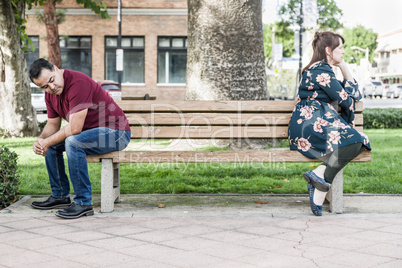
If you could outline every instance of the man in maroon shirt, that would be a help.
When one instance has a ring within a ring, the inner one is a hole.
[[[33,144],[33,150],[36,154],[44,156],[49,177],[52,193],[48,199],[42,202],[32,202],[32,208],[43,209],[65,208],[56,212],[56,216],[64,218],[77,218],[94,214],[92,203],[92,194],[86,159],[86,155],[107,153],[124,149],[129,143],[131,134],[127,118],[121,109],[108,94],[98,84],[85,74],[67,69],[60,69],[44,59],[38,59],[31,66],[29,72],[31,81],[44,90],[48,116],[48,120],[41,134]],[[63,155],[64,150],[67,156],[70,179],[74,189],[75,195],[72,204],[70,198],[70,186],[65,170]],[[66,120],[68,124],[61,128],[62,119]]]

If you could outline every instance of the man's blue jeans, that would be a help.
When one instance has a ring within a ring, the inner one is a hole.
[[[70,178],[75,192],[74,202],[81,205],[92,205],[92,195],[91,184],[88,173],[88,167],[86,159],[86,155],[102,154],[114,151],[120,151],[127,147],[131,135],[130,131],[119,130],[103,127],[83,131],[79,134],[67,137],[65,141],[50,147],[46,154],[45,160],[52,191],[52,196],[58,198],[70,196],[70,186],[68,178],[66,174],[63,156],[64,150],[67,155],[68,165]]]

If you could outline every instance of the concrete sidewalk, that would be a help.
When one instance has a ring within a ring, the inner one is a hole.
[[[43,211],[31,209],[30,204],[34,201],[46,198],[27,196],[9,208],[0,211],[0,267],[402,267],[402,196],[344,195],[344,214],[330,214],[324,206],[325,214],[321,217],[315,217],[310,211],[307,195],[274,196],[270,195],[123,195],[121,204],[117,204],[114,213],[99,213],[99,195],[94,198],[95,216],[71,220],[60,219],[54,216],[54,211]],[[164,204],[165,208],[157,208],[158,204]]]

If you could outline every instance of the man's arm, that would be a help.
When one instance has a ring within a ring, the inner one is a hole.
[[[42,132],[38,138],[40,138],[44,139],[52,135],[58,131],[60,130],[61,124],[61,118],[59,117],[55,118],[48,118],[47,124],[45,126]]]
[[[57,131],[53,133],[51,132],[56,128],[52,128],[53,124],[49,126],[49,131],[39,137],[37,141],[41,147],[41,153],[36,154],[41,154],[45,156],[47,151],[50,146],[57,144],[65,140],[67,137],[81,133],[87,115],[88,109],[83,110],[78,112],[70,115],[69,123],[61,129]],[[45,126],[44,133],[46,129]]]

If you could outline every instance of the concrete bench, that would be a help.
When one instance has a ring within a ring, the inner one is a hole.
[[[242,139],[246,140],[271,139],[288,139],[288,124],[296,101],[160,101],[141,101],[123,101],[117,102],[128,118],[131,127],[132,139],[174,139],[185,140],[206,139],[210,140],[225,139]],[[282,163],[289,162],[317,162],[322,160],[312,160],[295,151],[291,151],[287,148],[282,150],[273,149],[269,150],[200,151],[193,150],[181,151],[127,151],[113,152],[108,154],[87,156],[88,162],[102,162],[101,181],[101,212],[112,212],[114,208],[114,202],[119,202],[120,194],[120,184],[119,163],[196,163],[231,162],[235,163],[270,162]],[[343,171],[340,171],[335,179],[328,197],[331,212],[342,213],[343,203]],[[363,131],[363,103],[357,103],[355,123],[358,130]],[[356,162],[366,162],[371,161],[371,155],[369,151],[365,151],[353,161]]]

